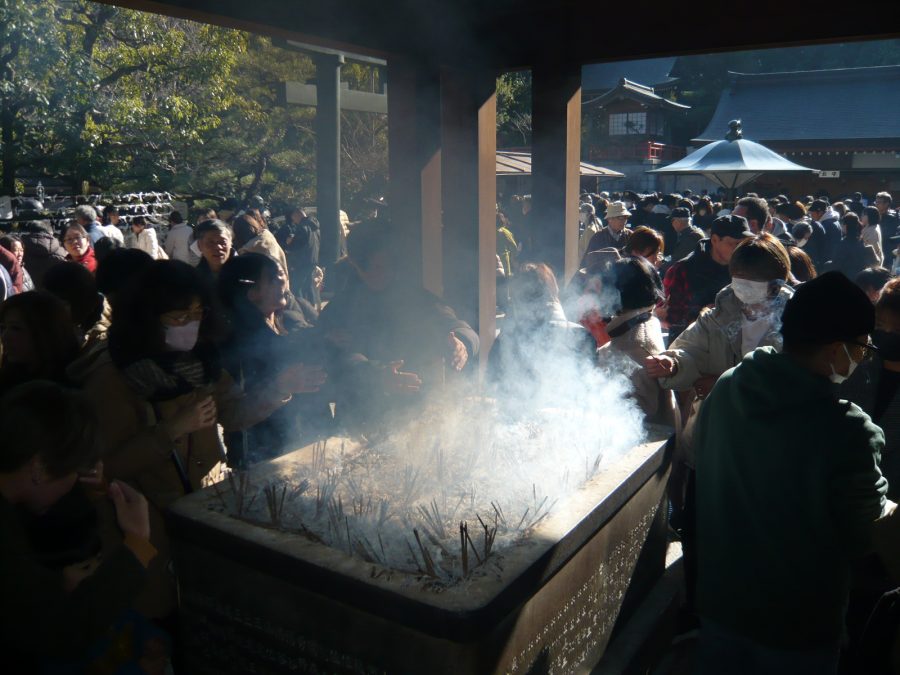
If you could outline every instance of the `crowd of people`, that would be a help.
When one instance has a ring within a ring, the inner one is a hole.
[[[133,218],[124,233],[118,214],[80,205],[75,222],[58,233],[40,220],[0,239],[0,417],[7,432],[0,464],[0,573],[6,605],[0,636],[9,658],[39,672],[85,672],[111,660],[157,674],[178,663],[178,579],[162,514],[176,499],[205,486],[227,467],[239,470],[342,428],[373,425],[454,377],[464,378],[481,356],[478,333],[447,304],[400,274],[390,220],[377,212],[345,234],[343,257],[323,270],[319,263],[319,222],[298,207],[277,227],[253,204],[233,213],[171,214],[162,232],[144,218]],[[833,204],[828,198],[743,195],[729,210],[705,195],[581,195],[580,271],[564,281],[543,260],[527,197],[497,215],[498,337],[488,358],[486,378],[498,396],[525,397],[523,391],[504,391],[504,383],[553,382],[554,372],[543,372],[540,355],[564,351],[584,369],[628,362],[634,399],[649,421],[675,428],[669,495],[672,528],[683,541],[686,576],[686,616],[699,618],[698,672],[791,673],[890,672],[899,617],[891,591],[900,553],[891,546],[900,476],[900,291],[897,215],[890,194],[881,191],[869,202],[861,193]]]
[[[390,249],[390,225],[382,218],[357,225],[343,258],[329,268],[332,290],[323,304],[324,271],[318,265],[319,222],[297,208],[275,232],[267,214],[251,207],[226,215],[203,210],[189,223],[176,211],[162,229],[137,216],[123,233],[116,212],[99,216],[91,205],[76,208],[77,221],[57,234],[47,222],[32,221],[2,239],[0,266],[5,283],[0,312],[0,413],[12,428],[0,462],[0,574],[5,604],[1,641],[15,672],[92,672],[111,663],[161,674],[178,655],[177,584],[163,513],[174,500],[202,487],[229,467],[240,470],[343,428],[377,424],[387,410],[403,407],[449,372],[462,372],[479,351],[478,334],[435,296],[398,280]]]
[[[670,524],[683,543],[686,604],[681,620],[683,636],[699,633],[695,668],[698,673],[900,673],[896,587],[897,550],[888,543],[897,530],[893,513],[900,477],[896,448],[900,407],[900,297],[898,216],[889,193],[855,194],[834,203],[826,194],[796,198],[744,194],[729,209],[706,196],[688,193],[679,195],[581,194],[579,240],[582,267],[561,294],[567,318],[581,325],[593,335],[600,361],[616,351],[632,360],[634,396],[649,420],[674,426],[674,457],[669,485]],[[518,260],[539,259],[528,197],[515,200],[497,224],[518,242]],[[498,235],[498,256],[506,245]]]

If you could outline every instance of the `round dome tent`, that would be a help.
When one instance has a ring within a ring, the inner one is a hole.
[[[683,175],[702,175],[728,190],[729,199],[732,199],[737,188],[765,173],[780,172],[816,172],[817,170],[799,165],[787,159],[763,145],[744,138],[740,120],[732,120],[724,140],[716,141],[702,147],[680,160],[667,166],[649,171],[647,173]]]

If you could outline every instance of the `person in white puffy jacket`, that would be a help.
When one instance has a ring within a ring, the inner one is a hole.
[[[155,260],[165,256],[161,254],[161,249],[158,244],[157,234],[154,228],[148,226],[143,216],[135,216],[131,223],[131,236],[127,238],[126,245],[129,248],[136,248],[144,251]]]
[[[181,213],[176,210],[169,213],[169,229],[164,245],[164,249],[170,260],[178,260],[196,266],[199,262],[199,257],[193,254],[190,249],[193,238],[193,229],[183,221]]]

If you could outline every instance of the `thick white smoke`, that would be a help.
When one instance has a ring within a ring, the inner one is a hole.
[[[511,362],[480,393],[469,387],[448,387],[424,406],[419,415],[380,438],[343,440],[335,439],[310,451],[276,460],[280,480],[250,476],[257,499],[242,509],[244,518],[269,523],[275,515],[281,528],[306,532],[337,549],[387,567],[432,578],[438,584],[453,583],[484,570],[486,542],[493,560],[518,539],[529,536],[552,511],[565,508],[567,498],[588,480],[645,438],[641,412],[630,397],[631,385],[628,375],[635,365],[624,357],[597,365],[579,333],[559,326],[551,330],[536,328],[518,335]],[[466,523],[471,544],[460,533],[460,522]],[[233,513],[236,499],[225,496]],[[464,562],[461,542],[468,543]],[[260,488],[269,483],[269,495]]]

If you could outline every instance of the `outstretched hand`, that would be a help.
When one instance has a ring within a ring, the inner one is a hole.
[[[656,379],[670,377],[676,372],[676,363],[674,359],[668,356],[661,355],[649,356],[644,359],[643,363],[643,367],[648,376]]]
[[[320,366],[308,366],[301,363],[287,368],[278,375],[276,385],[280,391],[293,394],[318,392],[327,379],[327,374],[324,368]]]
[[[457,371],[461,371],[465,366],[468,360],[468,351],[464,343],[456,337],[455,333],[451,332],[448,336],[448,347],[451,366]]]
[[[401,371],[404,361],[395,361],[387,365],[382,371],[383,385],[385,392],[394,394],[413,393],[420,391],[422,382],[418,375],[414,373]]]

